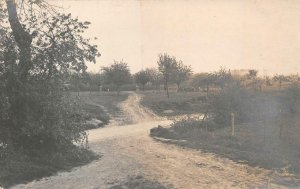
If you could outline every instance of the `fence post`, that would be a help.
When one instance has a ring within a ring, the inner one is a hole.
[[[235,122],[234,113],[231,113],[231,128],[232,126],[231,135],[234,136],[235,134]]]

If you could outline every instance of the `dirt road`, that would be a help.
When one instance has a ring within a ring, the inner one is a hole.
[[[97,153],[102,154],[102,158],[87,165],[78,168],[74,168],[71,172],[64,172],[57,175],[23,185],[16,186],[13,188],[31,188],[38,189],[53,188],[58,189],[62,188],[71,189],[101,189],[109,188],[119,183],[125,182],[128,178],[140,175],[149,180],[158,182],[166,186],[172,185],[175,188],[185,188],[187,189],[200,188],[267,188],[269,170],[250,167],[246,165],[236,163],[227,159],[221,158],[216,155],[188,149],[184,149],[176,146],[158,142],[149,137],[149,131],[153,126],[169,124],[170,121],[160,119],[147,109],[140,105],[140,96],[134,93],[132,93],[127,100],[120,104],[120,107],[133,124],[121,126],[113,126],[89,131],[89,138],[90,148]],[[269,184],[273,188],[279,188],[281,187]]]

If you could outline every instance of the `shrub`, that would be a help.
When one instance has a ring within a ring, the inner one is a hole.
[[[281,95],[279,97],[280,106],[282,115],[288,116],[292,116],[299,115],[300,111],[300,87],[297,85],[295,84],[282,91]]]

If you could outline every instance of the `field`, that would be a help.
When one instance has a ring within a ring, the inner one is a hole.
[[[96,128],[103,127],[111,122],[112,118],[116,119],[122,115],[122,111],[121,113],[119,106],[118,107],[119,103],[127,99],[129,93],[127,92],[123,92],[119,95],[118,95],[114,92],[80,92],[79,95],[79,100],[80,98],[82,104],[81,105],[82,110],[87,113],[87,116],[88,124],[86,124],[87,129],[92,129]],[[73,96],[77,96],[77,93],[74,93]]]
[[[167,98],[166,92],[162,90],[160,91],[150,91],[140,92],[143,96],[143,98],[141,102],[142,105],[149,108],[154,111],[157,115],[162,116],[170,117],[175,116],[188,114],[201,113],[201,111],[204,111],[202,102],[206,95],[200,92],[182,92],[170,91],[170,98]]]

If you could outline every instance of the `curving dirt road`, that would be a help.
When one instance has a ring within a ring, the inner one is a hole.
[[[158,142],[149,137],[149,130],[158,125],[168,125],[170,121],[161,119],[149,110],[140,105],[141,96],[137,94],[132,93],[127,100],[120,104],[120,107],[133,124],[121,126],[113,126],[89,131],[89,138],[90,148],[97,153],[102,154],[102,158],[87,165],[78,168],[74,168],[71,172],[64,172],[57,175],[23,185],[19,185],[12,188],[31,188],[38,189],[53,188],[58,189],[62,188],[71,189],[104,189],[126,181],[130,177],[140,175],[149,180],[157,181],[166,186],[172,186],[179,189],[208,188],[267,188],[269,170],[262,169],[236,163],[209,153],[205,153],[189,149],[185,149],[175,146]],[[273,184],[269,184],[269,188],[282,188]]]

